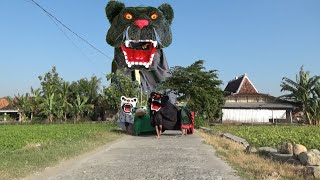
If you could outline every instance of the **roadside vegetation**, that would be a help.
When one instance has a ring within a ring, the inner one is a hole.
[[[262,179],[288,179],[292,180],[297,179],[308,179],[304,175],[304,166],[292,165],[285,163],[276,162],[258,155],[256,154],[246,154],[243,149],[243,146],[237,143],[224,139],[217,135],[208,134],[198,130],[198,134],[204,138],[206,143],[214,147],[218,156],[227,161],[231,166],[237,170],[239,175],[245,179],[251,180]]]
[[[120,104],[120,98],[122,95],[127,96],[136,96],[139,94],[137,83],[132,81],[129,77],[125,76],[120,73],[111,73],[106,76],[107,80],[114,82],[107,86],[101,86],[101,81],[102,80],[93,75],[90,79],[84,78],[77,81],[69,82],[60,77],[54,65],[50,71],[39,77],[40,83],[41,84],[40,88],[35,89],[31,87],[31,91],[24,94],[19,94],[14,97],[8,97],[11,108],[18,109],[20,114],[18,118],[21,123],[25,122],[40,123],[78,123],[79,121],[90,120],[105,120],[115,114],[116,114]],[[8,117],[5,119],[15,121],[17,117]],[[3,120],[4,116],[0,119]]]
[[[185,67],[177,66],[171,68],[171,72],[172,76],[166,79],[164,82],[160,83],[159,88],[161,90],[170,91],[175,93],[178,95],[178,99],[183,101],[188,102],[188,109],[195,112],[195,128],[205,125],[210,123],[208,122],[216,119],[220,119],[222,113],[221,108],[224,103],[224,94],[220,87],[222,82],[219,78],[217,70],[207,70],[204,65],[205,61],[203,60],[198,60],[189,66]]]
[[[68,124],[46,125],[12,125],[0,126],[0,179],[12,179],[43,170],[45,167],[52,166],[59,163],[59,162],[70,158],[82,153],[93,149],[118,138],[123,135],[115,130],[116,128],[115,124],[98,123],[96,124]]]
[[[302,144],[309,149],[320,149],[320,128],[316,126],[246,126],[224,125],[217,125],[213,127],[215,132],[225,133],[227,132],[243,138],[247,140],[250,144],[256,147],[263,147],[265,146],[277,148],[281,143],[286,142],[290,142],[296,144]]]
[[[302,65],[299,72],[296,76],[296,80],[292,80],[286,77],[283,78],[281,84],[281,91],[288,93],[280,97],[280,98],[300,104],[300,108],[303,113],[302,122],[306,124],[313,125],[320,125],[320,76],[316,75],[311,77],[310,72],[304,70]]]

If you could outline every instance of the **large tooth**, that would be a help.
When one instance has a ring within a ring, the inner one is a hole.
[[[155,54],[151,54],[151,58],[153,58]]]
[[[152,41],[154,48],[156,48],[158,43],[157,41]]]
[[[146,63],[145,68],[149,68],[150,64],[148,63]]]
[[[130,69],[132,65],[129,63],[127,65]]]
[[[129,47],[130,43],[130,41],[129,40],[125,40],[125,46],[128,47]]]
[[[138,65],[139,65],[139,62],[136,62],[133,64]]]
[[[128,59],[128,57],[126,55],[124,56],[127,61]]]
[[[139,65],[143,65],[143,62],[139,62]]]
[[[123,52],[123,53],[126,57],[127,53],[124,51]]]

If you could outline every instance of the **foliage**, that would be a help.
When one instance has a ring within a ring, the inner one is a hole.
[[[299,73],[296,77],[296,81],[294,81],[288,78],[284,77],[280,86],[281,86],[281,91],[286,91],[290,93],[279,97],[281,98],[289,100],[303,104],[302,105],[302,110],[304,113],[306,121],[306,123],[311,124],[319,124],[319,120],[320,113],[318,105],[320,100],[320,89],[319,84],[320,80],[320,76],[314,76],[310,77],[310,72],[308,71],[304,71],[303,66],[300,69]]]
[[[48,119],[48,122],[51,123],[52,123],[53,119],[53,115],[55,114],[55,111],[58,106],[56,106],[55,95],[54,93],[50,94],[47,94],[47,95],[43,97],[43,100],[41,104],[40,103],[41,110],[40,114],[46,115]]]
[[[18,109],[22,117],[30,118],[32,121],[34,114],[36,117],[38,123],[39,121],[39,117],[44,118],[46,117],[48,122],[52,123],[59,120],[61,121],[67,122],[68,118],[72,118],[72,116],[76,123],[80,117],[89,116],[94,106],[98,106],[98,98],[100,97],[99,92],[101,80],[95,76],[92,76],[90,80],[83,78],[77,81],[71,83],[62,79],[59,75],[54,65],[51,70],[43,75],[44,76],[39,76],[41,87],[37,89],[33,89],[31,86],[31,93],[27,93],[24,95],[19,95],[12,99],[10,101],[13,106]]]
[[[61,93],[59,95],[59,102],[60,106],[58,106],[57,115],[59,118],[63,117],[65,123],[67,120],[67,114],[71,112],[72,106],[71,102],[69,102],[70,88],[70,83],[68,82],[63,82],[61,90]]]
[[[91,111],[93,109],[93,105],[89,104],[87,104],[88,100],[88,97],[84,96],[77,95],[77,97],[75,101],[73,103],[72,107],[72,111],[74,115],[74,122],[78,122],[85,112]]]
[[[9,98],[10,104],[18,110],[20,114],[20,120],[27,120],[27,118],[26,114],[31,111],[30,97],[29,93],[24,94],[26,95],[21,95],[19,94],[12,99]]]
[[[63,80],[59,75],[57,71],[55,66],[53,66],[51,70],[52,71],[46,72],[44,76],[40,76],[38,77],[40,81],[43,96],[51,96],[53,93],[58,94],[60,90],[60,85],[62,84]]]
[[[107,80],[111,81],[109,87],[104,87],[103,90],[102,94],[104,102],[114,109],[118,109],[119,106],[120,108],[120,98],[121,96],[132,97],[136,97],[139,93],[139,86],[137,82],[136,81],[132,81],[130,78],[119,71],[115,72],[117,73],[111,73],[107,75]]]
[[[221,125],[217,125],[213,128],[215,131],[228,132],[243,138],[247,140],[247,141],[255,146],[260,147],[265,146],[276,147],[283,142],[288,142],[301,144],[305,146],[309,149],[313,148],[314,149],[320,149],[320,128],[313,126],[243,126]]]
[[[207,123],[209,122],[205,120],[206,119],[201,116],[195,116],[194,123],[194,127],[197,129],[201,127],[206,127],[210,124]]]
[[[219,87],[222,83],[218,78],[217,70],[210,70],[206,71],[203,60],[199,60],[187,67],[176,66],[172,68],[171,71],[172,76],[168,78],[160,84],[160,90],[168,90],[176,92],[179,96],[180,99],[189,100],[189,104],[188,105],[190,109],[198,114],[202,114],[209,119],[215,118],[219,118],[221,115],[221,107],[224,103],[223,92]]]

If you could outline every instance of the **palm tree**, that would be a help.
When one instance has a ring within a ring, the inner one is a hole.
[[[279,97],[282,98],[296,102],[303,104],[302,105],[302,111],[304,112],[305,118],[308,124],[312,124],[312,119],[310,109],[310,102],[314,97],[316,89],[316,86],[320,79],[320,76],[316,76],[310,77],[310,72],[308,71],[304,72],[303,65],[300,69],[299,73],[296,77],[296,81],[294,81],[290,79],[285,77],[283,78],[280,87],[281,85],[281,91],[287,91],[291,93],[281,96]]]
[[[64,122],[68,121],[67,120],[67,114],[70,113],[71,107],[72,109],[72,105],[69,101],[70,89],[70,83],[68,82],[63,82],[61,90],[61,93],[59,94],[60,106],[61,104],[60,109],[61,113],[63,116]]]
[[[90,81],[88,82],[89,84],[88,83],[89,87],[88,86],[89,93],[89,95],[90,101],[88,102],[92,103],[96,100],[98,96],[98,92],[100,87],[101,79],[96,77],[97,76],[92,76]]]
[[[72,107],[74,114],[74,123],[78,122],[83,114],[85,113],[83,112],[87,112],[93,109],[93,105],[89,104],[87,104],[88,100],[88,97],[82,96],[81,96],[78,94],[75,101],[73,103]]]
[[[41,102],[41,97],[42,99],[39,87],[38,89],[33,89],[31,86],[31,93],[32,97],[30,97],[30,111],[31,115],[30,116],[30,120],[32,121],[34,114],[37,113],[40,109],[39,110],[39,105]]]

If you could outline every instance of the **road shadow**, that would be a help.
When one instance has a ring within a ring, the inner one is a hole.
[[[121,134],[128,134],[126,132],[120,129],[112,129],[111,132]]]

